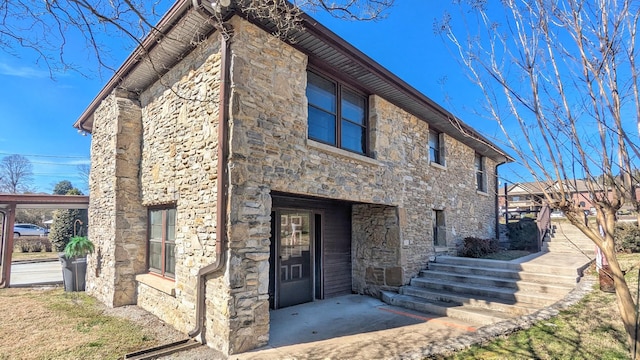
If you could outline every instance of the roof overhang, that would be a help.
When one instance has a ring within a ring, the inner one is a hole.
[[[7,209],[13,205],[18,209],[87,209],[89,205],[89,196],[65,195],[24,194],[0,194],[0,209]]]
[[[309,56],[312,63],[319,63],[338,72],[371,93],[379,96],[428,123],[432,127],[452,137],[470,147],[482,155],[493,159],[499,163],[515,161],[508,154],[465,123],[321,24],[307,14],[302,14],[303,29],[291,31],[288,35],[292,45]],[[74,126],[79,129],[91,132],[93,125],[93,114],[99,105],[114,89],[119,88],[135,92],[143,91],[155,82],[174,65],[198,45],[198,41],[216,31],[213,18],[206,15],[214,12],[209,2],[196,0],[178,0],[156,26],[160,30],[150,34],[127,59],[76,122]],[[220,18],[228,18],[236,14],[242,16],[267,31],[274,33],[277,26],[268,20],[251,18],[232,5],[221,14]]]

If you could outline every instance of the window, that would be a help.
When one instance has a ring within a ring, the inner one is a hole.
[[[313,140],[332,145],[350,151],[362,154],[366,153],[366,142],[367,127],[366,120],[367,98],[334,81],[322,77],[312,72],[308,72],[306,93],[308,101],[308,137]]]
[[[149,211],[149,232],[148,257],[149,271],[165,277],[175,278],[175,238],[176,208],[165,208],[163,209],[153,209]]]
[[[432,213],[433,235],[434,246],[446,246],[446,231],[444,214],[444,210],[436,210],[434,209]]]
[[[445,166],[444,136],[444,134],[431,130],[429,132],[429,159],[431,163],[436,163]]]
[[[482,192],[486,192],[486,178],[484,162],[484,157],[476,153],[475,156],[475,164],[476,180],[477,190]]]

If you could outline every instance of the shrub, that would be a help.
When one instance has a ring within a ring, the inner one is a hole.
[[[458,256],[466,257],[477,258],[493,253],[497,252],[499,248],[497,239],[484,239],[473,237],[465,237],[463,242],[458,249]]]
[[[37,241],[33,241],[30,243],[29,250],[31,252],[41,252],[43,247],[42,246],[41,242],[36,240]]]
[[[510,250],[519,250],[536,251],[538,246],[538,231],[536,223],[533,219],[523,218],[517,222],[511,222],[507,224],[508,232],[508,236],[510,240]]]
[[[47,252],[52,252],[53,248],[52,243],[47,239],[43,239],[45,240],[41,240],[41,243],[43,247],[43,250]]]
[[[20,251],[24,253],[29,252],[30,248],[29,247],[29,242],[25,239],[19,239],[14,242],[14,248],[18,248]]]
[[[614,234],[614,239],[617,252],[632,253],[636,253],[640,252],[640,227],[634,223],[617,223]]]

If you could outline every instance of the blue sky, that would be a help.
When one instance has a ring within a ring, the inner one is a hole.
[[[88,164],[90,157],[90,136],[82,136],[71,126],[111,76],[107,71],[100,78],[97,67],[85,76],[73,72],[53,74],[55,79],[51,79],[47,68],[37,63],[33,55],[25,51],[19,53],[20,58],[0,52],[0,119],[0,158],[10,154],[22,154],[32,161],[34,173],[33,186],[40,192],[50,193],[57,182],[67,179],[83,191],[87,190],[77,169],[77,164]],[[434,20],[442,15],[447,2],[418,0],[401,0],[389,13],[386,19],[373,22],[353,22],[334,19],[323,13],[310,14],[315,18],[385,67],[489,137],[498,135],[497,129],[493,123],[477,118],[470,109],[480,107],[480,98],[475,87],[468,82],[455,59],[432,29]],[[132,46],[125,38],[114,37],[108,44],[116,67],[126,58]],[[86,55],[79,51],[77,61],[85,61]],[[508,177],[510,172],[503,165],[500,172]],[[75,49],[83,49],[78,44]]]

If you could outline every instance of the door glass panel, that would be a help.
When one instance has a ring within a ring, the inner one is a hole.
[[[280,215],[279,248],[279,286],[280,290],[279,299],[279,307],[284,307],[307,302],[312,300],[312,268],[311,255],[313,234],[311,231],[311,218],[309,212],[299,211],[282,211]]]

